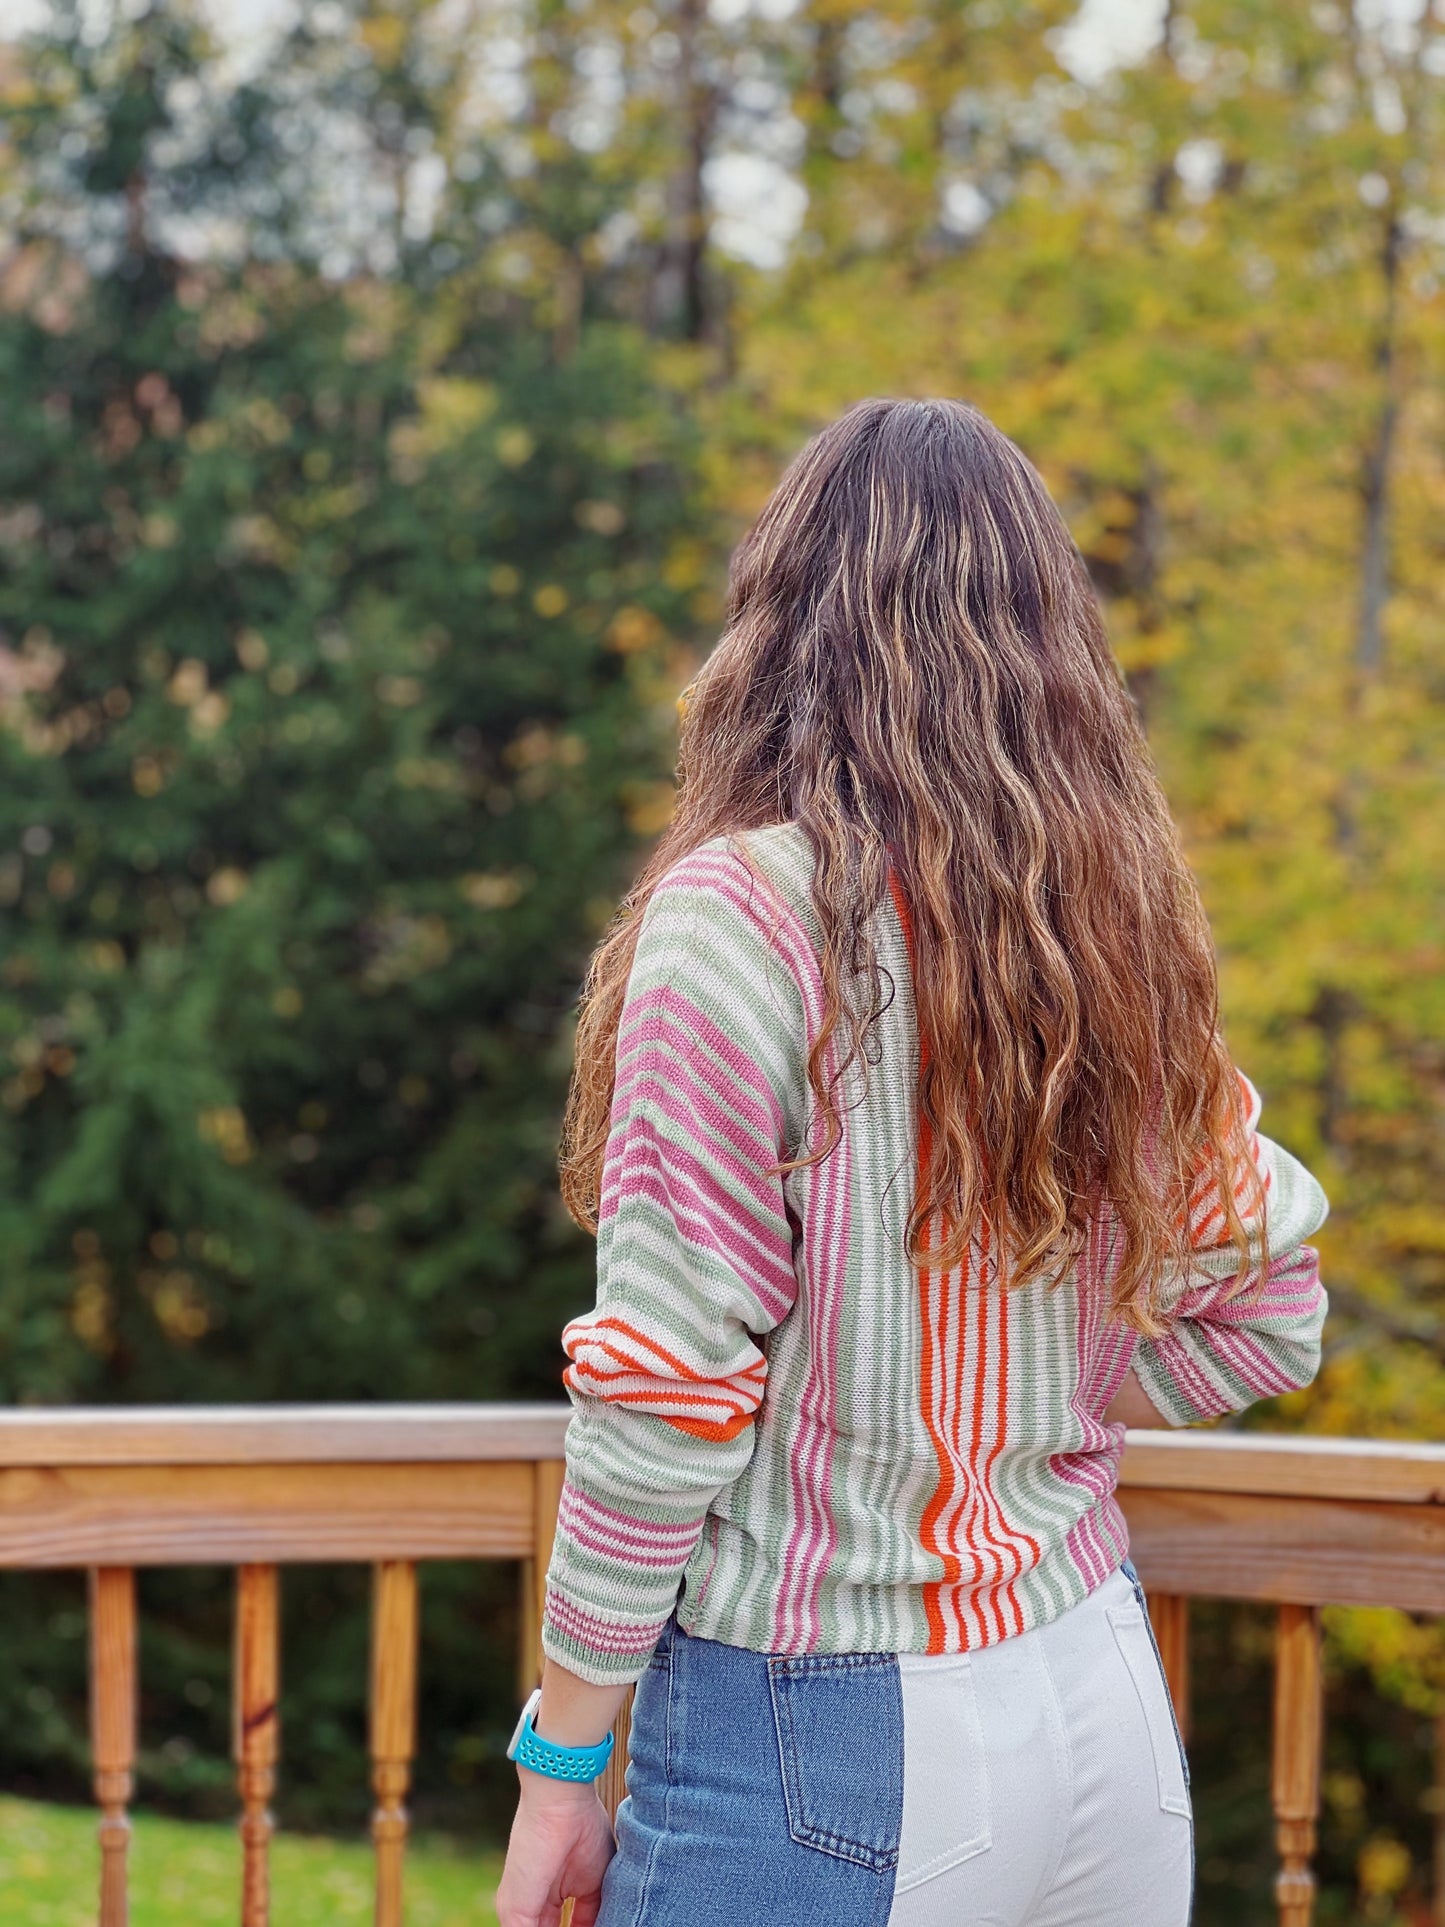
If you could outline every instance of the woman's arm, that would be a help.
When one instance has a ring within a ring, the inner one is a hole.
[[[613,1850],[612,1827],[594,1784],[552,1780],[518,1764],[519,1802],[510,1837],[506,1865],[496,1898],[499,1927],[556,1927],[565,1897],[576,1896],[571,1927],[589,1927],[596,1918],[602,1879]],[[541,1698],[532,1723],[539,1737],[568,1746],[596,1746],[612,1727],[626,1690],[624,1685],[592,1685],[549,1658],[543,1668]]]
[[[566,1440],[567,1469],[547,1582],[542,1644],[550,1658],[595,1684],[625,1684],[643,1674],[713,1501],[748,1466],[767,1375],[763,1339],[789,1312],[797,1295],[792,1233],[779,1165],[796,1139],[807,1095],[802,993],[773,941],[778,908],[738,857],[708,845],[674,867],[649,903],[639,935],[619,1030],[615,1095],[602,1173],[595,1308],[567,1324],[565,1383],[575,1409]]]
[[[616,1088],[602,1176],[596,1308],[566,1326],[564,1382],[575,1407],[566,1442],[567,1468],[546,1588],[542,1641],[547,1658],[535,1730],[545,1739],[593,1745],[610,1727],[627,1686],[645,1671],[714,1498],[747,1467],[768,1367],[759,1340],[785,1317],[796,1296],[791,1229],[778,1165],[801,1131],[807,1084],[801,991],[772,944],[778,909],[741,861],[720,847],[705,847],[675,867],[652,898],[642,923],[619,1031]],[[525,1771],[498,1902],[500,1927],[557,1927],[563,1895],[575,1896],[574,1927],[594,1922],[613,1839],[594,1788],[553,1782]]]
[[[1134,1353],[1133,1370],[1153,1405],[1179,1426],[1241,1410],[1253,1403],[1310,1384],[1318,1368],[1327,1297],[1320,1280],[1318,1251],[1306,1242],[1327,1218],[1328,1200],[1314,1176],[1284,1148],[1256,1130],[1262,1101],[1252,1084],[1240,1074],[1246,1098],[1249,1148],[1265,1192],[1263,1236],[1257,1218],[1245,1212],[1252,1251],[1251,1280],[1240,1290],[1240,1254],[1228,1237],[1216,1180],[1202,1187],[1191,1208],[1192,1263],[1189,1278],[1179,1280],[1165,1308],[1169,1328],[1156,1339],[1141,1341]]]
[[[1171,1422],[1152,1402],[1132,1366],[1104,1413],[1104,1422],[1111,1424],[1121,1423],[1132,1428],[1157,1428],[1170,1426]]]

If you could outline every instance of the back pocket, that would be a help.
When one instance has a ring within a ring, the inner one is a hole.
[[[991,1848],[991,1784],[971,1657],[901,1655],[900,1662],[905,1729],[905,1787],[902,1834],[895,1892],[904,1892]]]
[[[767,1665],[790,1837],[796,1842],[880,1872],[897,1867],[902,1823],[903,1785],[903,1712],[897,1660],[893,1653],[853,1654],[770,1656]]]
[[[1191,1808],[1185,1761],[1162,1664],[1144,1610],[1135,1601],[1108,1607],[1107,1617],[1138,1696],[1148,1729],[1158,1785],[1159,1806],[1165,1811],[1189,1817]]]

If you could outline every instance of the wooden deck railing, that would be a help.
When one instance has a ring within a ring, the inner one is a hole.
[[[90,1569],[93,1780],[101,1817],[100,1927],[124,1927],[137,1714],[135,1568],[217,1562],[237,1568],[234,1747],[242,1844],[242,1927],[267,1927],[270,1803],[279,1756],[278,1566],[292,1562],[368,1562],[374,1571],[369,1730],[378,1927],[401,1927],[407,1792],[415,1746],[417,1562],[437,1558],[505,1558],[522,1562],[524,1684],[538,1669],[541,1592],[560,1488],[566,1407],[511,1405],[139,1410],[32,1410],[0,1414],[0,1567]],[[1336,1601],[1445,1613],[1445,1446],[1213,1433],[1130,1432],[1121,1487],[1133,1544],[1182,1724],[1188,1728],[1188,1599],[1196,1595],[1277,1604],[1272,1793],[1280,1866],[1277,1886],[1280,1927],[1307,1927],[1312,1917],[1322,1729],[1319,1606]],[[621,1791],[627,1715],[603,1791],[614,1810]]]

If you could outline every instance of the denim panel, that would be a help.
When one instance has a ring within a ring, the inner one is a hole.
[[[816,1656],[829,1664],[786,1674],[787,1726],[776,1716],[769,1656],[685,1633],[670,1620],[635,1695],[626,1798],[617,1813],[618,1850],[606,1874],[598,1927],[885,1927],[891,1907],[902,1814],[903,1750],[902,1702],[893,1655]],[[784,1758],[807,1810],[805,1824],[829,1839],[826,1846],[794,1837],[784,1779]],[[851,1842],[869,1857],[839,1851],[839,1842]]]

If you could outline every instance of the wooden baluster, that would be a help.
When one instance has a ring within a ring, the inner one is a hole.
[[[97,1568],[90,1571],[90,1623],[91,1643],[90,1714],[95,1796],[101,1810],[99,1829],[101,1860],[99,1927],[126,1927],[128,1917],[127,1858],[131,1829],[127,1809],[132,1795],[137,1723],[136,1601],[134,1572],[125,1568]]]
[[[561,1461],[540,1461],[535,1466],[534,1553],[524,1564],[523,1579],[524,1620],[520,1687],[525,1698],[540,1678],[542,1663],[541,1631],[545,1602],[545,1576],[555,1532],[558,1501],[565,1469]],[[601,1781],[600,1793],[612,1818],[624,1794],[632,1695],[630,1688],[613,1723],[614,1748]]]
[[[1445,1709],[1436,1714],[1434,1725],[1434,1780],[1432,1810],[1433,1818],[1433,1899],[1432,1920],[1435,1927],[1445,1927]]]
[[[535,1464],[533,1550],[523,1569],[522,1690],[528,1693],[540,1677],[543,1659],[541,1633],[545,1604],[545,1577],[554,1539],[558,1506],[565,1473],[563,1461],[540,1461]],[[613,1724],[614,1747],[599,1788],[609,1816],[615,1819],[616,1810],[624,1793],[632,1694],[629,1690]],[[572,1900],[563,1902],[561,1927],[571,1927]]]
[[[633,1694],[633,1689],[629,1688],[613,1724],[614,1747],[601,1780],[600,1793],[609,1816],[615,1821],[618,1806],[625,1794],[625,1776]]]
[[[1182,1739],[1187,1743],[1189,1734],[1190,1673],[1189,1668],[1189,1601],[1187,1595],[1167,1593],[1148,1593],[1147,1599],[1148,1608]]]
[[[237,1575],[233,1688],[233,1748],[241,1807],[240,1832],[243,1846],[242,1927],[269,1927],[269,1845],[274,1825],[269,1805],[274,1789],[279,1746],[279,1629],[277,1568],[272,1565],[241,1566]]]
[[[526,1666],[525,1695],[540,1681],[543,1658],[541,1635],[545,1603],[545,1577],[551,1556],[565,1468],[563,1461],[542,1460],[534,1465],[533,1554],[525,1563],[524,1582],[527,1588],[524,1604]]]
[[[534,1623],[537,1586],[535,1557],[529,1556],[520,1561],[516,1651],[516,1697],[520,1705],[538,1683],[538,1626]]]
[[[1275,1883],[1280,1927],[1311,1927],[1316,1884],[1311,1865],[1317,1842],[1323,1722],[1320,1616],[1315,1608],[1284,1603],[1279,1609],[1275,1667],[1272,1796],[1281,1869]]]
[[[545,1605],[545,1582],[555,1534],[558,1509],[566,1468],[562,1460],[540,1460],[534,1463],[533,1513],[533,1552],[523,1563],[523,1601],[519,1688],[524,1699],[540,1681],[544,1658],[541,1637]],[[562,1900],[560,1927],[571,1927],[573,1904],[571,1897]]]
[[[418,1618],[417,1575],[412,1562],[396,1561],[379,1564],[374,1570],[370,1695],[370,1742],[373,1786],[376,1802],[371,1828],[376,1858],[376,1927],[400,1927],[403,1919],[402,1876],[408,1821],[405,1804],[415,1746]]]

